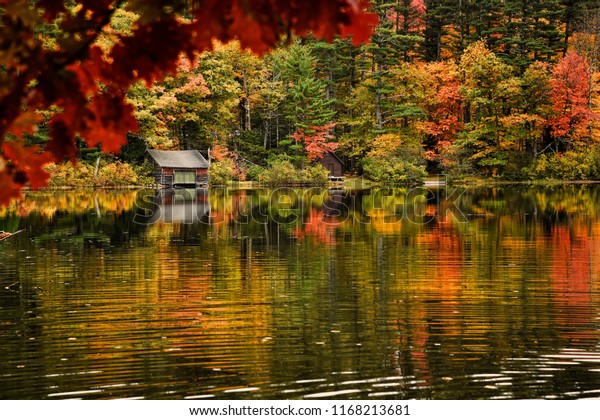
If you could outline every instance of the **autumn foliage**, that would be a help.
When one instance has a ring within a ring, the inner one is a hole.
[[[48,175],[43,169],[44,164],[75,158],[79,139],[91,147],[99,145],[104,152],[116,152],[124,144],[127,132],[137,130],[132,106],[124,100],[129,85],[139,80],[150,84],[168,73],[175,73],[182,53],[192,60],[195,53],[211,49],[214,39],[224,42],[238,38],[241,46],[262,54],[291,34],[306,35],[310,32],[319,38],[330,40],[336,35],[352,35],[355,43],[367,41],[377,20],[375,15],[365,11],[367,4],[362,0],[346,0],[290,2],[273,0],[245,1],[239,0],[225,1],[211,0],[200,2],[160,1],[120,1],[106,0],[80,1],[70,8],[67,2],[40,0],[34,3],[27,0],[1,1],[0,20],[0,140],[2,153],[0,157],[0,203],[7,203],[26,183],[35,188],[45,185]],[[124,8],[137,16],[131,33],[113,34],[113,45],[107,51],[98,45],[99,38],[106,30],[116,10]],[[45,111],[51,139],[43,148],[24,145],[23,134],[35,132],[43,118],[39,111]],[[52,36],[53,27],[61,36]]]
[[[596,30],[580,27],[587,15],[581,2],[538,1],[535,8],[522,9],[513,1],[467,2],[454,2],[340,0],[292,2],[277,0],[242,1],[102,0],[72,2],[0,0],[0,161],[0,205],[16,195],[25,184],[37,189],[47,183],[44,165],[65,160],[93,162],[99,151],[120,152],[122,161],[141,165],[145,148],[207,150],[219,144],[258,167],[266,167],[275,157],[287,155],[298,168],[334,148],[345,164],[344,170],[376,179],[419,180],[427,173],[445,173],[452,177],[495,176],[516,180],[550,177],[560,172],[562,156],[568,156],[575,166],[589,168],[567,178],[596,179],[600,169],[598,130],[594,128],[599,68]],[[294,35],[307,36],[302,42]]]
[[[304,145],[309,161],[313,161],[322,157],[328,152],[333,152],[339,147],[339,143],[328,141],[334,138],[331,132],[336,124],[328,124],[323,126],[312,126],[307,129],[298,128],[292,137],[295,141]]]
[[[589,107],[589,69],[583,58],[579,55],[570,52],[554,67],[550,81],[552,89],[553,108],[555,115],[549,122],[553,136],[569,141],[579,141],[589,135],[588,129],[589,123],[594,116]]]

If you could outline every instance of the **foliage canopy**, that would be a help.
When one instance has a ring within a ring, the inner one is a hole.
[[[376,24],[376,16],[365,11],[367,4],[362,0],[344,0],[291,2],[279,0],[231,1],[209,0],[200,1],[156,0],[88,0],[73,2],[46,0],[0,0],[0,139],[2,154],[0,158],[0,203],[5,203],[27,183],[36,188],[45,185],[48,175],[42,168],[47,163],[75,157],[80,140],[90,147],[100,146],[104,152],[117,152],[124,143],[127,133],[138,128],[131,104],[125,101],[126,90],[140,79],[149,85],[169,73],[176,73],[181,53],[193,61],[195,53],[210,50],[215,39],[223,42],[238,39],[242,47],[263,53],[294,33],[305,37],[310,31],[315,37],[332,40],[335,35],[347,36],[352,34],[356,43],[368,40],[372,26]],[[40,147],[28,145],[22,140],[25,134],[34,132],[42,121],[49,127],[50,141]],[[120,32],[110,23],[123,10],[132,21]]]

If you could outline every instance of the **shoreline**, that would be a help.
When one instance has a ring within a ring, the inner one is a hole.
[[[480,187],[513,186],[550,187],[564,185],[593,185],[600,184],[600,180],[546,180],[524,181],[512,181],[481,179],[475,179],[456,181],[441,179],[437,180],[427,179],[419,183],[407,184],[393,184],[371,181],[358,177],[356,178],[348,178],[343,182],[331,182],[322,185],[316,184],[298,184],[262,185],[257,181],[233,181],[226,185],[208,186],[207,189],[219,189],[228,188],[242,190],[286,188],[315,188],[342,189],[360,189],[402,187],[424,188],[431,187],[440,188],[448,186]],[[124,190],[147,189],[165,189],[155,184],[141,185],[101,186],[51,186],[35,189],[28,187],[23,188],[22,192],[41,192],[83,190]]]

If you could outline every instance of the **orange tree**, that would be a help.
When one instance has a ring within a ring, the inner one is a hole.
[[[238,39],[242,47],[261,54],[294,33],[301,36],[311,33],[318,38],[330,40],[336,35],[351,36],[356,44],[367,41],[377,20],[375,15],[367,11],[367,0],[308,0],[298,1],[276,0],[91,0],[67,2],[51,0],[0,0],[0,186],[0,204],[5,204],[27,184],[34,188],[45,186],[49,175],[42,169],[46,163],[75,158],[80,140],[90,147],[100,146],[106,152],[118,151],[125,141],[127,132],[137,130],[132,106],[125,101],[125,95],[130,85],[141,79],[149,84],[176,70],[179,57],[184,54],[191,58],[196,53],[211,49],[215,39],[223,42]],[[111,30],[111,21],[117,10],[124,10],[137,16],[130,31],[119,33]],[[42,121],[47,124],[50,139],[42,146],[30,146],[24,140],[24,134],[35,132]],[[113,41],[110,48],[102,48],[100,38],[106,35]]]

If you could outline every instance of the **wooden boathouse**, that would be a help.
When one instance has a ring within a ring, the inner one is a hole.
[[[147,153],[150,162],[154,168],[154,176],[156,183],[162,186],[170,188],[175,187],[187,187],[191,186],[200,187],[204,187],[208,186],[208,171],[210,164],[197,150],[171,151],[148,149]]]
[[[326,152],[322,157],[317,160],[323,167],[329,171],[329,179],[333,181],[342,180],[344,179],[343,170],[343,163],[335,154],[331,152]]]

